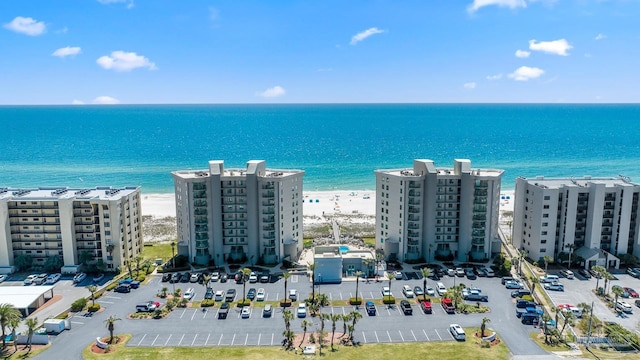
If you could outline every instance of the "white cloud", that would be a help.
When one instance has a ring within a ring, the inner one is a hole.
[[[474,0],[472,4],[467,7],[467,10],[472,13],[478,10],[483,7],[488,6],[495,5],[501,7],[507,7],[513,9],[520,7],[527,7],[525,0]]]
[[[92,103],[94,104],[107,105],[118,104],[121,102],[117,99],[109,96],[99,96],[94,99],[93,99]]]
[[[126,7],[128,8],[126,9],[130,9],[134,7],[134,1],[132,0],[97,0],[99,3],[107,5],[108,4],[123,3],[127,3]]]
[[[23,17],[19,16],[15,18],[9,23],[5,24],[4,23],[4,27],[9,30],[19,33],[25,34],[31,36],[37,36],[43,34],[46,30],[46,26],[44,22],[39,22],[34,19],[30,17]]]
[[[67,46],[67,47],[56,49],[52,54],[52,56],[56,56],[62,58],[66,57],[67,56],[74,56],[82,52],[80,47],[71,47]]]
[[[503,75],[500,73],[501,74],[491,75],[486,76],[486,79],[491,81],[496,80],[497,80],[501,79]]]
[[[72,101],[72,105],[83,105],[85,104],[84,101],[79,100],[75,99]]]
[[[594,39],[595,40],[601,40],[607,38],[607,36],[601,33],[597,35]]]
[[[529,57],[531,53],[528,51],[522,50],[518,50],[515,52],[515,56],[519,58],[527,58]]]
[[[469,89],[475,89],[477,85],[475,82],[468,82],[468,83],[463,84],[464,88]]]
[[[355,45],[359,42],[364,40],[369,37],[376,34],[380,34],[386,32],[383,30],[381,30],[376,27],[372,27],[353,36],[350,43],[351,45]]]
[[[283,87],[279,86],[274,86],[274,87],[266,89],[265,91],[258,93],[258,97],[259,96],[267,98],[271,98],[283,96],[286,92],[286,91]]]
[[[529,41],[529,49],[532,50],[537,51],[564,56],[568,56],[567,51],[573,48],[566,39],[562,39],[551,41],[541,41],[539,42],[534,39]]]
[[[534,67],[521,66],[521,67],[517,69],[512,73],[507,76],[517,81],[526,81],[537,78],[544,74],[544,70]]]
[[[103,68],[108,70],[123,71],[130,71],[137,68],[147,68],[150,70],[157,70],[156,65],[147,58],[141,55],[137,55],[135,52],[113,51],[110,56],[106,55],[97,59],[97,64]]]

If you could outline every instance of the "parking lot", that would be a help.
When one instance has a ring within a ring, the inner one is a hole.
[[[607,307],[605,303],[598,298],[593,292],[596,287],[596,278],[587,279],[579,274],[576,274],[574,279],[560,278],[561,282],[564,286],[565,290],[563,292],[555,291],[546,291],[556,307],[559,304],[571,304],[575,306],[580,303],[594,304],[593,315],[604,321],[608,321],[615,322],[626,328],[639,334],[638,327],[640,324],[640,309],[634,305],[636,298],[619,298],[619,301],[623,301],[627,302],[633,307],[633,314],[618,314],[614,310]],[[622,287],[629,287],[638,290],[640,289],[640,279],[635,278],[625,273],[626,274],[614,274],[615,279],[609,282],[608,289],[610,290],[614,285],[618,285]],[[600,279],[598,287],[604,287],[604,280]],[[556,271],[550,271],[551,274],[560,274]]]
[[[52,338],[53,346],[37,358],[68,358],[69,353],[80,354],[83,347],[97,336],[104,336],[108,334],[104,326],[105,319],[112,315],[122,319],[116,323],[116,332],[133,334],[128,346],[140,347],[191,346],[279,346],[283,340],[282,333],[284,326],[281,307],[275,306],[271,318],[262,318],[262,307],[254,302],[248,318],[240,318],[240,308],[232,307],[227,319],[217,319],[220,302],[204,311],[200,308],[177,308],[164,319],[151,319],[141,320],[131,319],[127,316],[136,311],[136,304],[152,300],[159,301],[163,306],[166,300],[157,298],[156,294],[166,287],[170,293],[179,287],[183,292],[190,287],[195,290],[194,300],[199,301],[204,297],[205,287],[197,283],[175,283],[161,282],[161,276],[155,275],[149,283],[127,293],[108,292],[96,301],[102,305],[104,310],[89,317],[78,314],[71,318],[72,328]],[[510,296],[510,291],[500,284],[500,278],[481,278],[471,281],[465,278],[444,276],[440,281],[447,287],[462,283],[466,285],[481,288],[483,293],[489,295],[489,301],[483,304],[492,310],[487,314],[447,314],[438,303],[433,303],[433,314],[424,314],[418,304],[412,304],[413,315],[404,315],[397,305],[389,307],[376,302],[376,316],[368,316],[363,307],[358,308],[348,305],[348,298],[355,296],[356,281],[345,281],[341,284],[324,285],[316,286],[315,293],[325,293],[333,302],[333,306],[323,308],[321,312],[344,314],[357,310],[364,316],[355,325],[354,340],[363,344],[399,342],[454,341],[448,330],[449,324],[456,323],[464,327],[479,327],[484,316],[492,319],[487,327],[495,329],[514,355],[540,355],[546,353],[529,338],[529,333],[539,331],[539,329],[521,324],[515,313],[514,301]],[[381,287],[390,285],[388,281],[360,281],[358,285],[359,296],[365,300],[381,300]],[[268,283],[247,283],[245,288],[265,288],[267,301],[276,301],[284,297],[284,279]],[[305,275],[294,275],[289,278],[287,290],[296,289],[301,299],[308,297],[312,290],[310,281]],[[422,286],[422,279],[392,280],[391,290],[398,301],[404,298],[401,290],[403,285]],[[212,283],[213,290],[237,289],[236,301],[242,297],[243,286],[232,281],[225,283]],[[309,334],[319,328],[319,318],[309,316],[305,319],[314,323],[306,329]],[[293,332],[302,333],[301,318],[294,318],[291,322]],[[339,320],[336,331],[342,333],[343,323]],[[331,321],[325,321],[325,330],[331,330]],[[435,287],[436,282],[428,278],[428,286]]]

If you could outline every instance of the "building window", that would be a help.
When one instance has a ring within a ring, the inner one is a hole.
[[[543,209],[549,209],[549,205],[543,205]]]
[[[547,231],[543,231],[542,230],[541,235],[547,235]]]
[[[539,251],[542,253],[546,253],[546,248],[545,250],[544,248]]]
[[[544,215],[543,213],[543,218],[548,218],[549,216],[549,214],[545,213]]]
[[[546,196],[544,196],[544,200],[550,200],[550,196],[548,195]]]
[[[543,222],[542,225],[544,227],[548,226],[548,223],[547,222]]]

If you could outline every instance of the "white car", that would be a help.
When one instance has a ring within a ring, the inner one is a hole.
[[[443,283],[439,282],[438,282],[436,287],[439,295],[442,296],[447,290]]]
[[[250,307],[246,306],[245,305],[242,309],[241,313],[241,317],[244,318],[249,318],[250,316],[251,310],[250,312]]]
[[[427,286],[426,291],[427,295],[431,296],[435,296],[435,289],[433,287],[429,286]]]
[[[302,318],[306,317],[307,313],[306,305],[305,303],[301,303],[298,305],[297,312],[297,317]]]
[[[297,290],[293,289],[292,289],[290,290],[289,291],[289,298],[293,301],[297,301]]]
[[[460,325],[456,324],[450,324],[450,325],[449,329],[452,336],[457,340],[463,341],[466,340],[466,334],[462,327]]]
[[[217,290],[215,293],[214,297],[215,301],[222,301],[224,299],[225,293],[223,290]]]
[[[32,274],[30,275],[28,275],[26,279],[24,281],[24,285],[29,285],[33,284],[33,282],[38,276],[39,275]]]
[[[259,288],[256,295],[256,301],[264,301],[266,296],[266,294],[264,288]]]
[[[48,276],[45,282],[45,284],[50,284],[50,285],[54,284],[58,281],[60,280],[61,276],[60,272],[55,274],[52,274]]]
[[[210,281],[212,282],[216,282],[220,280],[220,276],[219,272],[213,272],[211,275]]]
[[[251,272],[249,278],[249,282],[252,283],[256,283],[258,281],[258,277],[256,273],[255,272]]]
[[[76,274],[73,279],[73,283],[77,284],[85,280],[87,276],[87,274],[82,272]]]
[[[383,287],[382,289],[382,293],[383,297],[386,297],[393,296],[392,292],[391,292],[389,287]]]
[[[199,275],[197,273],[193,273],[193,275],[192,273],[189,281],[192,283],[194,283],[198,282]]]
[[[412,298],[414,297],[414,293],[410,286],[408,285],[404,285],[402,291],[406,298]]]
[[[493,269],[489,268],[485,268],[485,271],[487,275],[487,277],[494,277],[495,275],[495,271],[494,273]]]
[[[4,282],[7,279],[7,275],[5,274],[0,274],[0,283]]]
[[[633,309],[630,304],[626,303],[627,302],[618,301],[616,304],[616,310],[621,311],[625,313],[632,313],[633,311]]]
[[[193,288],[188,288],[183,295],[183,298],[189,300],[190,300],[195,296],[195,292]]]

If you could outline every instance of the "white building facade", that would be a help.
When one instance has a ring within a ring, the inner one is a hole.
[[[494,254],[500,251],[500,242],[498,234],[498,224],[500,193],[502,170],[488,169],[471,169],[470,159],[455,159],[453,168],[436,168],[432,160],[414,160],[413,169],[376,170],[376,247],[383,250],[386,258],[407,261],[423,259],[429,262],[435,259],[445,260],[468,261],[489,259]]]
[[[513,247],[525,250],[531,259],[537,260],[549,256],[557,261],[560,253],[569,253],[575,251],[579,254],[596,254],[591,249],[601,251],[600,262],[595,258],[586,260],[585,267],[596,265],[615,267],[619,265],[616,257],[623,254],[632,254],[640,257],[640,245],[638,237],[638,200],[640,193],[640,185],[633,183],[626,177],[610,178],[592,178],[587,176],[582,178],[517,178],[516,183],[515,203],[512,236]]]
[[[273,264],[286,260],[295,261],[303,246],[303,230],[302,197],[304,172],[299,170],[289,170],[267,169],[264,160],[252,160],[247,163],[246,169],[224,169],[224,161],[209,161],[209,169],[202,170],[177,171],[172,173],[175,187],[178,242],[179,253],[187,255],[190,261],[195,263],[220,265],[230,262],[249,262],[253,264],[260,262]]]
[[[108,272],[124,267],[126,262],[140,254],[143,245],[141,208],[139,187],[128,187],[122,188],[100,187],[88,189],[51,188],[41,187],[30,189],[18,189],[4,188],[0,189],[0,272],[9,273],[15,271],[15,259],[19,257],[29,257],[32,261],[33,266],[43,266],[53,257],[60,257],[63,263],[62,272],[75,273],[83,262],[87,264],[97,264]]]

